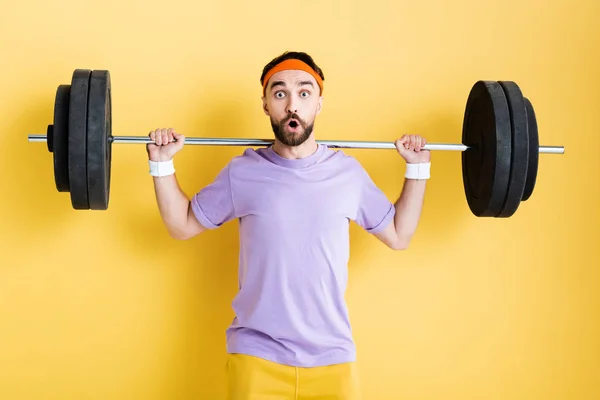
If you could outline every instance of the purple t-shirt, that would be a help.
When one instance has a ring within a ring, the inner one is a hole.
[[[395,213],[394,205],[374,183],[358,161],[353,157],[319,144],[317,151],[303,159],[284,159],[269,147],[245,150],[242,155],[235,157],[223,168],[214,181],[192,197],[192,208],[200,223],[208,229],[213,229],[235,218],[239,221],[240,241],[239,264],[239,290],[232,304],[236,316],[226,332],[228,352],[249,354],[282,364],[305,367],[320,366],[352,361],[357,358],[344,296],[347,285],[347,267],[349,256],[349,222],[354,221],[368,232],[377,233],[391,222]]]

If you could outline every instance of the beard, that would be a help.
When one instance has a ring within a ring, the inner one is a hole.
[[[284,145],[292,147],[298,146],[302,144],[309,138],[313,131],[314,127],[314,121],[309,124],[302,120],[295,114],[294,114],[276,123],[271,117],[271,125],[276,138],[278,140]],[[288,124],[291,119],[295,119],[299,125],[297,129],[293,131],[288,130]]]

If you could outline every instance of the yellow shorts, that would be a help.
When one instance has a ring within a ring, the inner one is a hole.
[[[241,354],[228,354],[227,369],[227,400],[335,400],[361,400],[357,368],[356,363],[346,363],[327,366],[307,368],[282,365],[257,357]]]

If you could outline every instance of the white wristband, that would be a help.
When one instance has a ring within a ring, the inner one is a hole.
[[[430,169],[431,163],[420,163],[416,164],[406,164],[406,171],[405,178],[410,179],[425,180],[430,178]]]
[[[175,173],[175,167],[174,169],[173,158],[172,160],[161,162],[157,162],[149,160],[149,171],[151,176],[158,177],[162,177],[171,175]]]

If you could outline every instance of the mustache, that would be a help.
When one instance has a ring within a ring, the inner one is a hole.
[[[282,123],[287,123],[293,119],[297,121],[301,124],[304,125],[304,121],[296,114],[292,114],[283,120],[282,119]]]

